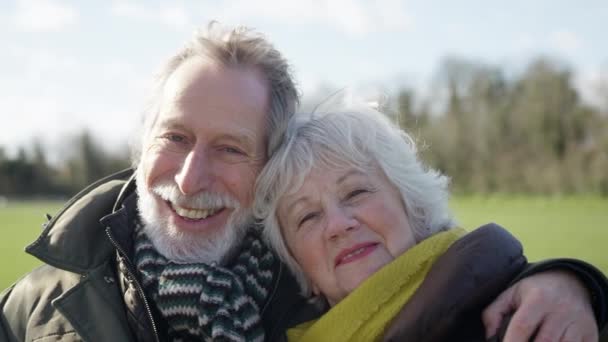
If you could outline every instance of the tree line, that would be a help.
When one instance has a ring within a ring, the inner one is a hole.
[[[572,71],[561,63],[545,58],[534,60],[520,74],[508,74],[501,66],[483,64],[459,58],[449,58],[443,62],[436,76],[434,91],[424,96],[409,88],[403,87],[390,97],[391,101],[384,103],[382,109],[414,136],[421,148],[421,156],[432,166],[439,169],[451,177],[453,191],[459,193],[591,194],[608,195],[608,110],[585,104],[575,86]],[[22,148],[15,157],[8,157],[0,146],[0,196],[17,197],[42,196],[70,196],[101,177],[130,166],[127,148],[121,153],[107,153],[86,130],[74,139],[70,156],[59,166],[48,164],[44,145],[34,141],[29,149]],[[608,105],[608,92],[605,88],[603,95]]]
[[[0,146],[0,196],[12,198],[45,197],[54,197],[65,198],[73,195],[95,181],[114,172],[128,167],[130,163],[127,150],[122,153],[109,153],[98,143],[87,130],[71,138],[68,150],[64,154],[64,160],[58,165],[50,164],[47,157],[48,152],[40,141],[34,141],[29,149],[20,147],[15,157],[8,157],[4,149]]]
[[[540,58],[530,63],[524,71],[516,75],[507,75],[501,67],[476,63],[464,59],[452,58],[444,62],[438,76],[438,90],[428,99],[418,102],[413,90],[403,89],[399,92],[392,113],[401,126],[412,132],[424,149],[421,154],[429,163],[451,177],[454,191],[462,193],[498,193],[568,194],[577,193],[608,195],[608,113],[605,108],[596,108],[584,103],[573,83],[573,74],[568,67],[554,60]],[[608,105],[608,92],[605,88],[596,90]],[[438,102],[440,109],[432,109]]]

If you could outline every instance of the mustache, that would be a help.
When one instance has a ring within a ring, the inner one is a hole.
[[[182,207],[193,208],[217,209],[224,208],[238,209],[240,206],[239,202],[233,197],[227,194],[206,191],[191,195],[186,195],[182,194],[176,185],[171,183],[162,183],[153,186],[151,190],[154,193],[164,200],[178,205]]]

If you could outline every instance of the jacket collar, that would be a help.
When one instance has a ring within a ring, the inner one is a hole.
[[[72,198],[56,216],[51,219],[38,239],[26,247],[26,251],[46,263],[55,267],[77,273],[86,273],[106,262],[115,252],[115,248],[109,240],[105,231],[105,224],[127,222],[128,209],[122,204],[134,191],[134,178],[132,170],[125,170],[101,180],[91,185]],[[120,230],[116,226],[116,231]]]
[[[80,282],[52,301],[52,305],[68,320],[83,340],[88,341],[124,341],[131,340],[132,334],[122,302],[121,292],[115,289],[118,285],[115,279],[110,265],[105,265],[92,270],[82,277]],[[102,317],[104,324],[99,324]]]
[[[113,212],[101,218],[100,222],[106,229],[106,237],[109,237],[112,241],[115,247],[119,249],[123,255],[129,259],[134,255],[133,244],[133,236],[134,222],[138,215],[137,204],[137,193],[132,189],[131,191],[125,192],[125,197],[120,196],[116,203],[120,203],[120,206],[117,206]],[[123,189],[134,186],[134,182],[128,182]]]

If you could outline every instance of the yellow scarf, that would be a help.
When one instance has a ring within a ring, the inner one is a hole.
[[[317,320],[306,322],[288,330],[287,334],[289,342],[350,341],[374,341],[381,340],[388,325],[419,287],[435,260],[447,250],[450,245],[466,233],[463,229],[458,228],[436,234],[411,248],[364,281],[361,285]]]

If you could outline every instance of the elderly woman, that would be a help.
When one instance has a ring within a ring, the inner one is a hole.
[[[288,332],[289,340],[314,341],[368,341],[381,339],[410,340],[486,340],[480,312],[523,270],[526,263],[519,243],[499,226],[489,225],[468,234],[456,227],[448,208],[448,179],[437,171],[428,168],[418,159],[415,144],[410,136],[393,125],[379,112],[366,108],[350,111],[296,116],[290,124],[284,144],[269,162],[257,181],[255,214],[264,221],[265,237],[298,280],[304,295],[331,309],[321,318],[299,325]]]

